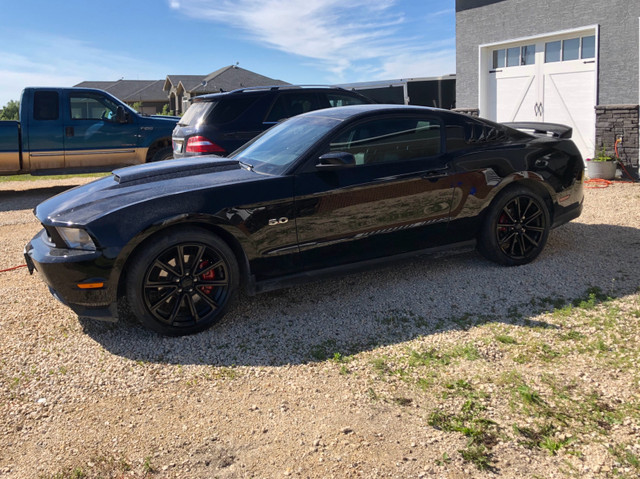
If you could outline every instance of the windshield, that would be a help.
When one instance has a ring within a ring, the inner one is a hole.
[[[339,120],[320,117],[295,117],[276,125],[265,132],[229,156],[248,165],[258,172],[270,174],[283,174],[287,169],[291,165],[341,121]]]

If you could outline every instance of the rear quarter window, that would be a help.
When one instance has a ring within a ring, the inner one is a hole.
[[[43,120],[57,120],[59,117],[59,97],[58,92],[52,91],[36,91],[34,94],[34,110],[33,114],[34,120],[42,121]]]
[[[181,126],[193,126],[202,118],[206,117],[211,109],[215,106],[217,102],[194,102],[187,110],[180,120],[178,124]]]

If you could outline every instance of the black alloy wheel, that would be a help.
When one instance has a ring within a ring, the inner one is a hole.
[[[208,328],[220,320],[238,289],[239,275],[237,263],[231,250],[221,239],[200,228],[185,228],[155,237],[143,247],[135,258],[128,277],[127,294],[135,314],[144,325],[162,334],[171,335],[182,335],[196,333]]]
[[[483,255],[491,260],[504,265],[521,265],[531,262],[538,256],[545,246],[550,228],[550,218],[547,206],[538,195],[523,187],[513,187],[498,196],[490,208],[482,228],[478,242],[478,248]]]

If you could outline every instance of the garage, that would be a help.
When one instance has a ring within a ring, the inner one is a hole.
[[[484,116],[497,122],[534,121],[566,124],[573,127],[573,139],[585,159],[591,157],[595,149],[595,112],[597,85],[597,27],[589,27],[583,29],[530,38],[499,44],[481,45],[481,71],[480,108]]]
[[[625,176],[639,177],[640,123],[640,2],[624,0],[548,0],[539,3],[528,0],[456,0],[456,106],[459,111],[503,122],[516,121],[537,121],[565,124],[573,127],[573,138],[585,159],[604,149],[608,156],[617,155],[625,168]]]

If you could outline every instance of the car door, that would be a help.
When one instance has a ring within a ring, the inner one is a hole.
[[[392,116],[361,121],[338,132],[318,153],[345,152],[354,155],[356,165],[331,168],[316,167],[314,159],[296,176],[295,201],[297,228],[302,262],[306,269],[328,267],[422,249],[443,244],[450,211],[453,190],[449,178],[453,172],[444,155],[441,124],[436,115],[418,115]]]
[[[125,165],[136,163],[136,152],[138,137],[138,126],[132,123],[118,121],[116,113],[119,105],[107,97],[97,92],[69,92],[67,104],[67,115],[64,127],[65,137],[65,167],[76,167],[80,168]]]

